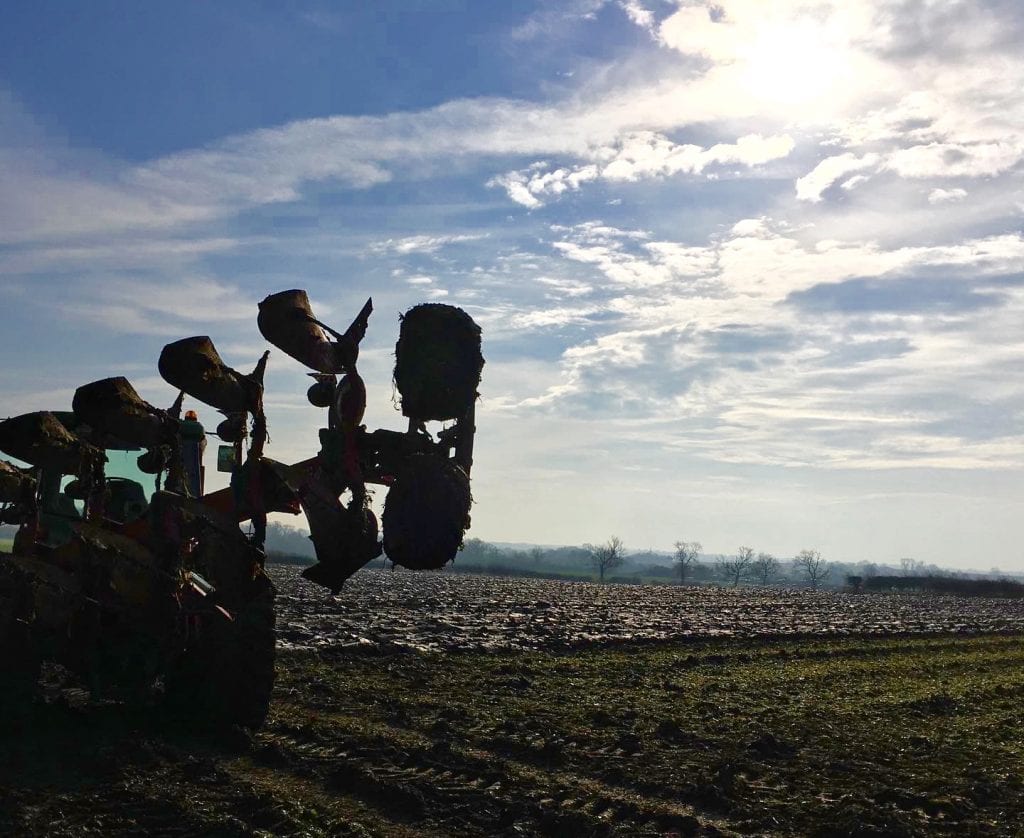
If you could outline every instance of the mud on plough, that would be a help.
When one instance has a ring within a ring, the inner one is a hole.
[[[189,337],[164,346],[158,365],[162,378],[181,392],[166,411],[144,401],[125,378],[107,378],[77,388],[70,411],[37,411],[0,421],[0,450],[28,467],[0,461],[0,521],[18,526],[11,555],[0,555],[0,659],[12,678],[0,701],[31,701],[43,662],[58,663],[96,697],[162,696],[169,712],[210,723],[259,727],[267,714],[274,675],[274,588],[264,569],[267,515],[305,512],[318,561],[302,575],[336,593],[350,575],[384,551],[394,563],[415,569],[439,568],[454,558],[469,522],[475,403],[483,362],[479,327],[461,308],[431,304],[414,307],[401,320],[394,377],[408,429],[368,431],[362,422],[367,392],[357,369],[359,349],[373,306],[369,300],[346,331],[340,333],[315,318],[304,290],[290,290],[268,296],[259,306],[258,325],[266,340],[312,370],[308,400],[327,411],[317,456],[289,466],[264,456],[268,435],[263,403],[263,379],[270,352],[264,353],[251,373],[243,374],[224,364],[208,336]],[[180,415],[186,394],[220,412],[218,468],[231,473],[229,488],[204,493],[205,432],[191,411]],[[389,486],[380,527],[368,501],[368,483]],[[444,423],[435,436],[426,429],[431,420]],[[239,526],[251,521],[248,536]]]

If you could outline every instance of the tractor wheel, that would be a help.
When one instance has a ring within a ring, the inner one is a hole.
[[[260,575],[252,584],[258,586],[257,593],[232,615],[233,621],[218,615],[205,621],[198,636],[165,679],[166,699],[171,718],[189,726],[217,729],[225,729],[236,726],[255,730],[262,726],[268,713],[274,680],[275,635],[274,588],[268,577]]]
[[[390,488],[386,497],[382,522],[384,551],[394,563],[412,569],[438,569],[454,558],[462,542],[464,530],[468,527],[471,501],[469,479],[465,472],[451,461],[427,454],[416,454],[411,457]]]
[[[37,692],[41,663],[31,625],[31,619],[34,609],[32,582],[27,573],[7,559],[0,557],[0,665],[4,669],[3,687],[0,691],[0,713],[5,719],[9,716],[16,716],[31,706]]]

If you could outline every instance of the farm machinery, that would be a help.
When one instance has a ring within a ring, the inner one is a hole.
[[[394,377],[407,429],[368,431],[362,422],[367,392],[357,369],[359,349],[373,308],[369,299],[347,330],[340,333],[314,317],[305,291],[292,290],[270,295],[259,304],[258,329],[270,343],[310,369],[309,402],[327,411],[317,456],[289,466],[269,458],[263,382],[269,351],[247,375],[224,364],[209,336],[188,337],[163,347],[158,371],[180,394],[168,410],[146,403],[125,378],[106,378],[77,388],[69,411],[37,411],[0,421],[0,450],[24,465],[0,461],[0,521],[18,526],[11,555],[0,554],[0,659],[9,674],[1,701],[30,699],[45,661],[63,667],[96,697],[161,696],[170,713],[212,724],[258,728],[267,714],[274,677],[274,587],[265,569],[267,515],[305,512],[318,562],[302,572],[307,579],[336,593],[348,577],[383,552],[396,564],[413,569],[439,568],[454,558],[469,522],[475,403],[483,363],[479,327],[465,311],[444,304],[414,306],[401,318]],[[220,412],[218,470],[231,473],[228,487],[206,493],[203,459],[207,434],[183,404],[186,395]],[[380,523],[368,503],[367,483],[388,487]]]

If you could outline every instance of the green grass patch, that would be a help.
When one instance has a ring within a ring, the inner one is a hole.
[[[407,747],[412,736],[444,741],[464,759],[481,755],[495,764],[519,795],[538,802],[560,788],[577,797],[631,797],[653,819],[682,809],[698,819],[742,834],[837,835],[1012,834],[1013,825],[1024,823],[1024,738],[1020,708],[1024,694],[1024,638],[998,637],[800,642],[724,642],[580,651],[570,655],[536,653],[345,659],[343,665],[302,654],[285,657],[281,684],[308,712],[320,707],[351,737],[360,726],[378,745],[389,727],[402,733],[394,740]],[[312,674],[322,701],[302,690]],[[299,711],[282,705],[277,712],[287,716]]]

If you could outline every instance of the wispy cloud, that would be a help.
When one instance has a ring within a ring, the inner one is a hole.
[[[112,278],[99,285],[92,284],[63,289],[62,299],[55,307],[76,322],[90,321],[115,333],[178,336],[215,325],[224,332],[226,321],[253,321],[257,309],[256,300],[240,288],[207,278],[194,277],[179,278],[172,286],[166,283],[124,278]]]
[[[0,253],[0,272],[11,275],[33,273],[42,271],[124,269],[143,267],[191,264],[198,258],[208,255],[228,253],[243,246],[258,243],[252,238],[242,240],[225,237],[183,237],[112,236],[96,241],[87,240],[78,244],[48,243],[37,246],[10,247]]]
[[[544,0],[539,9],[531,14],[519,25],[511,31],[510,36],[513,40],[526,41],[543,37],[550,38],[559,34],[562,30],[576,25],[581,21],[593,20],[598,13],[610,0]]]
[[[562,376],[542,393],[523,396],[516,410],[569,411],[586,415],[664,421],[684,415],[707,429],[672,443],[722,462],[844,468],[976,468],[1008,458],[1015,468],[1024,462],[1019,433],[999,431],[987,438],[969,425],[964,406],[993,398],[992,382],[1009,358],[1024,358],[1024,346],[1007,347],[982,333],[1024,310],[1014,279],[1024,256],[1024,238],[1000,235],[949,246],[895,248],[825,242],[809,245],[776,230],[765,219],[741,223],[727,236],[705,248],[685,248],[684,269],[673,269],[664,256],[680,250],[678,243],[650,241],[647,232],[619,230],[597,223],[556,231],[568,236],[552,243],[558,253],[597,271],[612,283],[597,310],[622,313],[626,319],[607,321],[602,334],[567,348],[561,358]],[[860,281],[859,276],[878,276],[875,303],[866,287],[849,297],[852,307],[811,308],[810,295]],[[552,323],[574,322],[573,308],[552,314]],[[592,303],[577,306],[574,319],[593,317]],[[1011,387],[1004,397],[1024,402],[1024,387]],[[543,311],[523,325],[545,325]],[[972,306],[964,301],[972,294],[983,304]],[[967,389],[960,380],[967,374],[974,384]],[[853,396],[858,380],[865,389]]]
[[[656,25],[656,21],[654,13],[637,0],[619,0],[618,6],[624,11],[631,22],[652,34],[655,32]]]
[[[401,255],[406,255],[416,253],[433,254],[448,245],[480,240],[486,238],[488,234],[484,233],[477,234],[425,235],[410,236],[397,239],[389,239],[371,244],[369,250],[374,253],[395,253]]]

